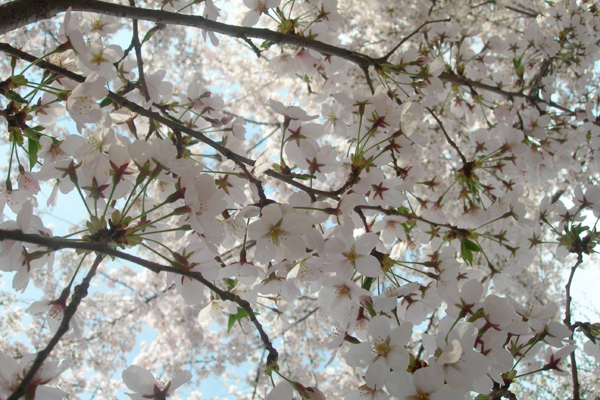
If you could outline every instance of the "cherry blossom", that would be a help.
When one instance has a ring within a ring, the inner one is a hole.
[[[59,389],[54,387],[44,386],[54,380],[60,375],[69,367],[69,363],[64,361],[46,361],[38,370],[29,384],[26,389],[26,397],[42,399],[61,399],[67,394]],[[10,356],[0,351],[0,393],[8,396],[15,390],[28,372],[35,360],[37,355],[33,354],[23,355],[18,362]]]
[[[267,13],[269,8],[274,8],[279,6],[281,0],[244,0],[244,5],[251,9],[245,16],[241,24],[243,26],[253,26],[257,23],[259,18],[262,13]]]
[[[163,399],[172,395],[176,389],[190,381],[193,375],[188,371],[183,371],[179,373],[171,380],[167,383],[163,384],[154,377],[148,370],[136,365],[132,365],[122,372],[122,378],[124,382],[129,389],[135,392],[126,394],[133,400],[152,399],[158,400]]]
[[[80,133],[85,123],[98,123],[102,118],[103,114],[100,107],[96,101],[104,98],[109,93],[105,87],[107,79],[94,76],[92,73],[85,82],[78,85],[71,91],[67,103],[67,110],[77,125]]]
[[[0,181],[0,267],[14,288],[0,293],[0,341],[4,352],[0,357],[0,397],[113,398],[125,387],[113,379],[121,370],[131,398],[167,399],[182,383],[193,383],[184,396],[204,399],[202,382],[224,381],[230,397],[279,399],[353,399],[581,398],[598,391],[599,323],[581,299],[578,281],[590,279],[599,241],[600,114],[599,97],[600,26],[596,3],[560,0],[503,6],[490,2],[407,2],[339,0],[278,1],[274,0],[120,2],[62,2],[49,9],[39,0],[5,2],[1,18],[0,117],[5,122],[5,160]],[[21,355],[40,351],[45,361],[31,382],[23,382],[34,357]],[[45,387],[67,367],[49,359],[66,359],[73,368],[61,376],[60,390]],[[176,377],[165,384],[148,371]],[[59,330],[64,321],[77,337]]]
[[[386,318],[378,316],[372,319],[369,325],[369,342],[365,342],[351,348],[346,357],[348,364],[352,366],[367,366],[365,379],[369,387],[378,388],[383,387],[385,379],[390,375],[390,369],[396,371],[402,371],[407,367],[409,362],[408,353],[404,347],[407,343],[412,333],[412,324],[406,322],[393,330],[390,329],[390,325]]]

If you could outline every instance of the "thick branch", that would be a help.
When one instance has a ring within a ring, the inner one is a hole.
[[[354,63],[363,70],[372,66],[377,67],[385,57],[377,58],[301,36],[272,31],[270,30],[229,25],[206,19],[200,16],[180,14],[158,10],[138,8],[94,0],[18,0],[0,5],[0,35],[10,31],[35,22],[53,17],[71,7],[75,11],[84,11],[124,18],[151,21],[160,24],[170,24],[194,27],[245,40],[249,38],[255,38],[314,50],[325,55],[333,55]],[[531,101],[546,104],[559,110],[573,114],[572,111],[551,101],[546,101],[535,96],[530,96],[517,92],[509,92],[493,86],[470,80],[454,74],[444,72],[438,76],[442,81],[454,83],[460,85],[468,85],[497,93],[509,98],[516,97],[526,98]],[[32,14],[31,10],[39,10]]]
[[[324,54],[334,55],[355,63],[362,67],[373,65],[373,59],[368,56],[301,36],[286,34],[269,30],[229,25],[206,19],[200,16],[180,14],[158,10],[138,8],[95,0],[17,0],[0,6],[0,35],[10,31],[38,21],[51,18],[71,7],[73,11],[84,11],[124,18],[150,21],[162,24],[170,24],[194,27],[241,39],[254,38],[312,49]],[[32,14],[31,10],[40,10]]]

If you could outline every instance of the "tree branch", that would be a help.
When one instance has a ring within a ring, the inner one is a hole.
[[[84,11],[124,18],[128,18],[155,22],[159,24],[172,24],[193,27],[245,40],[255,38],[314,50],[325,55],[333,55],[354,63],[362,69],[379,66],[381,58],[377,59],[367,55],[301,36],[262,29],[229,25],[206,19],[200,16],[180,14],[158,10],[139,8],[104,2],[97,0],[16,0],[0,6],[0,35],[29,24],[53,17],[71,7],[73,11]],[[529,96],[522,93],[505,91],[499,88],[453,74],[444,72],[437,77],[443,81],[462,85],[469,85],[497,93],[509,98],[516,97],[526,98],[533,102],[543,103],[567,113],[575,114],[572,111],[551,101],[547,101],[535,96]],[[32,14],[31,10],[39,10]]]
[[[442,122],[436,114],[428,107],[426,108],[428,111],[436,121],[441,129],[447,141],[456,151],[461,159],[462,162],[465,166],[467,163],[467,161],[465,157],[459,148],[453,140],[451,139],[446,131]]]
[[[424,27],[429,24],[444,22],[448,22],[451,21],[451,18],[446,18],[446,19],[427,21],[422,24],[408,35],[406,36],[395,46],[382,57],[378,58],[376,61],[379,63],[387,63],[392,54],[414,35],[418,34],[420,30]]]
[[[583,260],[581,251],[578,255],[576,263],[572,266],[568,281],[565,287],[566,293],[566,306],[564,323],[571,331],[570,339],[572,340],[574,336],[574,327],[571,323],[571,304],[572,300],[570,292],[573,279],[576,270]],[[580,400],[580,386],[578,377],[578,373],[575,355],[575,350],[570,355],[571,367],[573,386],[573,400]]]
[[[229,25],[204,18],[200,16],[181,14],[159,10],[139,8],[93,0],[17,0],[0,6],[0,35],[26,25],[51,18],[71,7],[73,11],[81,11],[97,13],[122,18],[127,18],[150,21],[162,24],[172,24],[193,27],[241,39],[254,38],[312,49],[324,54],[337,56],[355,63],[362,67],[375,64],[371,57],[362,54],[301,36],[272,31],[267,29],[262,29]],[[31,10],[39,10],[32,14]]]
[[[88,273],[80,285],[76,286],[68,306],[64,309],[62,321],[57,331],[44,349],[38,353],[35,360],[15,391],[10,396],[7,400],[16,400],[25,394],[27,389],[34,377],[63,335],[69,331],[70,322],[82,300],[87,296],[90,282],[95,275],[98,267],[104,256],[97,255]]]
[[[146,101],[150,101],[151,100],[149,92],[147,86],[143,66],[143,60],[141,50],[141,44],[139,39],[138,26],[138,20],[133,18],[132,22],[133,26],[132,39],[132,43],[134,47],[135,51],[139,77],[139,82],[141,86],[142,92]],[[130,6],[135,7],[135,0],[129,0]]]
[[[254,166],[256,161],[240,155],[215,142],[203,134],[188,127],[177,123],[152,111],[146,109],[112,92],[110,90],[107,97],[119,105],[128,109],[134,113],[141,115],[164,125],[172,129],[173,131],[178,130],[187,134],[210,146],[238,164],[240,162],[250,166]],[[9,44],[0,42],[0,51],[30,62],[36,62],[36,66],[63,76],[80,83],[85,82],[85,77],[79,75],[65,69],[43,60],[39,60],[34,56],[10,46]],[[266,170],[265,175],[278,179],[306,192],[310,195],[324,196],[329,198],[338,199],[337,194],[342,193],[338,190],[334,191],[324,191],[312,188],[307,186],[273,170]]]
[[[185,276],[191,278],[200,282],[218,295],[221,299],[236,302],[238,306],[246,311],[250,319],[255,326],[266,349],[269,353],[267,361],[267,364],[276,362],[278,358],[278,352],[273,346],[268,336],[260,323],[254,314],[254,311],[248,302],[235,294],[221,289],[211,282],[204,278],[200,272],[195,272],[184,269],[171,267],[163,265],[129,254],[122,252],[102,243],[79,242],[33,234],[27,234],[17,230],[4,230],[0,229],[0,241],[8,240],[21,241],[40,245],[55,250],[70,248],[97,252],[126,260],[148,269],[155,273],[168,272]],[[13,400],[12,396],[9,400]]]

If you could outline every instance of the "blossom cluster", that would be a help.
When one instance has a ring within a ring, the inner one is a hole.
[[[266,399],[389,399],[491,399],[529,390],[531,376],[553,373],[555,382],[572,382],[573,390],[594,390],[593,374],[578,377],[576,357],[600,358],[598,323],[575,321],[571,292],[572,277],[595,251],[600,205],[598,184],[600,130],[596,63],[600,58],[600,19],[595,5],[566,1],[538,4],[533,23],[488,34],[469,4],[457,1],[456,20],[431,20],[393,43],[383,28],[398,31],[392,20],[371,29],[373,12],[352,1],[312,0],[303,3],[249,0],[230,14],[243,28],[215,23],[223,14],[213,2],[169,1],[143,4],[162,16],[155,21],[138,13],[124,20],[96,13],[66,10],[53,41],[35,63],[13,48],[10,61],[3,62],[0,92],[10,154],[0,204],[7,212],[0,226],[0,270],[14,274],[12,289],[23,292],[32,281],[45,296],[25,310],[32,315],[48,313],[35,321],[44,338],[64,336],[57,354],[73,349],[63,386],[77,393],[93,390],[76,370],[93,369],[106,378],[119,371],[145,325],[157,334],[121,375],[132,399],[164,399],[195,377],[202,379],[211,373],[229,376],[224,364],[257,363],[259,373],[247,382]],[[45,386],[66,370],[66,364],[46,360],[31,382],[21,385],[34,355],[15,359],[0,352],[0,397],[23,389],[30,398],[61,398],[66,392]],[[43,220],[43,195],[48,208],[69,200],[83,209],[85,220],[65,236],[56,235]],[[232,51],[215,33],[241,38],[259,58],[253,67],[248,53]],[[202,41],[191,37],[180,25],[192,25],[193,15],[202,15]],[[122,387],[94,376],[95,390],[108,395]],[[232,87],[221,91],[205,69],[219,71]],[[129,48],[115,38],[133,23],[133,37]],[[141,266],[101,264],[100,253]],[[175,377],[165,385],[147,370],[160,370]],[[206,50],[203,62],[189,56],[191,47]],[[81,294],[90,280],[107,287]],[[474,18],[473,30],[462,27],[461,18]],[[367,52],[361,47],[379,37],[385,37]],[[39,335],[32,335],[32,346],[44,348]],[[90,367],[97,353],[110,353]],[[258,48],[252,38],[265,39]],[[251,346],[261,350],[249,356]]]

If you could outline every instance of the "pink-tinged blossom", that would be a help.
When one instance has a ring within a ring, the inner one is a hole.
[[[46,360],[38,370],[25,390],[25,398],[44,400],[61,400],[68,394],[57,388],[45,386],[56,378],[69,367],[69,363],[65,361],[61,362],[58,361]],[[15,391],[35,361],[37,354],[32,354],[24,355],[18,362],[11,357],[0,351],[0,395],[4,395],[8,396]]]
[[[149,399],[158,400],[164,400],[175,392],[176,389],[190,381],[193,375],[188,371],[183,371],[179,373],[170,381],[165,385],[158,380],[147,370],[136,365],[132,365],[122,372],[122,378],[127,387],[135,393],[125,393],[133,400],[145,400]]]
[[[301,155],[298,156],[296,160],[298,167],[307,170],[310,175],[315,175],[320,182],[325,182],[327,178],[326,174],[332,173],[339,167],[340,163],[336,159],[337,154],[335,150],[332,146],[328,145],[318,148],[309,145],[304,147]],[[287,151],[288,147],[286,147],[286,155]]]
[[[305,252],[305,244],[301,236],[310,228],[311,222],[304,213],[297,212],[289,206],[274,204],[270,204],[261,210],[262,215],[259,220],[255,221],[249,225],[248,232],[250,238],[257,240],[256,250],[253,257],[258,261],[265,264],[272,260],[280,261],[286,258],[291,260],[295,260],[301,257]]]
[[[47,256],[35,257],[31,255],[34,245],[27,244],[27,248],[25,248],[24,243],[19,241],[5,240],[0,243],[0,270],[8,272],[17,271],[13,279],[13,289],[24,291],[29,282],[31,272],[42,268],[48,261],[51,266],[54,256]],[[33,214],[33,205],[29,202],[25,202],[18,213],[15,221],[6,221],[0,224],[0,229],[11,230],[19,230],[25,233],[31,233],[46,236],[50,236],[51,232],[43,226],[42,220],[37,216]]]
[[[85,55],[80,55],[79,59],[89,70],[97,72],[99,76],[101,76],[109,80],[113,80],[117,78],[117,72],[114,64],[123,58],[123,51],[119,45],[112,45],[104,46],[101,37],[95,37],[89,40],[89,52]]]
[[[544,370],[552,370],[555,374],[563,376],[569,376],[568,366],[565,359],[578,348],[574,345],[568,345],[562,348],[561,348],[555,352],[551,349],[547,349],[545,357],[546,364],[541,368]]]
[[[483,286],[478,280],[473,279],[466,282],[462,287],[459,294],[458,290],[448,293],[450,294],[447,299],[448,305],[446,312],[446,314],[453,318],[461,318],[468,317],[477,311],[478,307],[474,306],[479,303],[484,290]]]
[[[231,301],[227,300],[219,300],[213,299],[201,310],[198,316],[198,322],[202,324],[202,323],[209,322],[215,318],[222,316],[226,313],[231,314],[237,314],[237,304]]]
[[[218,278],[220,266],[218,262],[214,259],[215,256],[207,246],[200,242],[188,246],[180,253],[172,253],[175,268],[182,269],[191,272],[199,272],[207,280],[212,281]],[[198,281],[183,275],[169,272],[167,279],[169,284],[174,281],[178,292],[188,304],[196,304],[204,301],[204,285]]]
[[[320,306],[329,310],[331,316],[337,320],[345,320],[351,312],[353,306],[360,306],[360,296],[369,296],[369,292],[361,288],[349,279],[344,279],[335,277],[327,279],[323,282],[323,286],[319,293],[318,302]]]
[[[389,395],[382,389],[376,388],[372,388],[365,384],[360,386],[357,390],[352,391],[345,396],[344,400],[389,400]]]
[[[65,114],[65,108],[57,102],[57,97],[50,93],[46,92],[38,101],[35,106],[36,108],[35,114],[38,118],[38,122],[45,127],[49,127],[54,125],[57,121],[59,117]]]
[[[261,14],[267,13],[269,8],[274,8],[279,6],[281,0],[244,0],[244,5],[250,9],[246,14],[241,24],[240,25],[250,27],[255,25],[258,21]]]
[[[284,115],[284,127],[288,128],[290,121],[294,120],[301,121],[307,121],[312,120],[318,118],[318,116],[309,116],[304,110],[299,107],[295,106],[284,106],[281,102],[270,99],[269,101],[269,105],[275,112],[279,114]]]
[[[82,30],[87,34],[96,34],[105,37],[116,32],[120,29],[122,25],[115,17],[99,14],[94,13],[82,12],[84,20],[82,26]]]
[[[226,203],[223,199],[224,193],[216,188],[213,177],[205,173],[190,180],[182,181],[182,186],[185,187],[185,202],[187,207],[189,207],[189,213],[186,215],[193,230],[211,240],[216,241],[222,240],[223,226],[216,218],[226,208]]]
[[[452,389],[463,393],[471,390],[475,390],[474,381],[484,378],[490,367],[490,361],[483,355],[473,350],[477,335],[477,331],[472,324],[465,322],[460,322],[452,326],[451,319],[447,318],[440,323],[440,330],[436,336],[423,334],[423,344],[428,353],[434,355],[429,360],[429,364],[440,368],[446,381]]]
[[[59,35],[66,37],[67,43],[62,44],[63,50],[72,49],[79,55],[85,55],[89,51],[82,34],[79,29],[80,23],[80,14],[72,14],[72,9],[70,6],[66,11]]]
[[[452,389],[446,384],[444,384],[444,378],[439,369],[431,367],[417,369],[412,375],[404,370],[397,373],[392,373],[385,382],[385,386],[389,393],[399,400],[465,400],[464,393],[460,393]]]
[[[591,357],[595,357],[598,362],[600,359],[600,337],[595,337],[596,343],[590,340],[586,341],[583,348],[585,353],[589,356]]]
[[[293,387],[286,381],[281,381],[271,390],[267,396],[266,400],[292,400],[293,394]]]
[[[373,226],[371,230],[375,233],[379,233],[379,237],[384,244],[389,245],[394,244],[398,238],[403,241],[407,241],[407,237],[405,229],[403,224],[406,222],[406,218],[398,216],[384,216],[382,219],[377,221]]]
[[[85,124],[92,123],[98,123],[102,119],[103,113],[97,101],[105,98],[108,94],[106,87],[106,78],[101,78],[94,74],[90,74],[85,82],[76,86],[69,95],[67,102],[67,110],[77,125],[78,131],[81,132]]]
[[[299,392],[305,400],[326,400],[325,394],[315,387],[305,387],[303,391]]]
[[[349,240],[344,251],[339,255],[332,257],[331,261],[337,264],[336,270],[340,276],[351,276],[356,271],[367,277],[377,277],[381,272],[381,265],[378,259],[370,254],[375,247],[378,240],[377,235],[371,233],[367,233],[355,239],[357,241]]]
[[[356,345],[352,346],[346,356],[346,360],[348,365],[356,367],[367,367],[365,378],[367,385],[374,388],[382,388],[386,379],[390,374],[390,369],[396,372],[403,371],[408,367],[409,361],[409,355],[405,347],[411,337],[413,325],[410,323],[405,323],[391,331],[389,320],[385,317],[377,316],[372,319],[369,325],[368,331],[369,341]]]
[[[67,292],[55,300],[45,300],[32,303],[25,311],[33,315],[47,312],[46,317],[50,331],[53,335],[57,332],[63,320],[65,310],[67,306],[66,302],[68,297],[68,292]],[[74,316],[69,320],[69,329],[73,329],[74,334],[76,338],[80,339],[82,336],[81,330]]]

